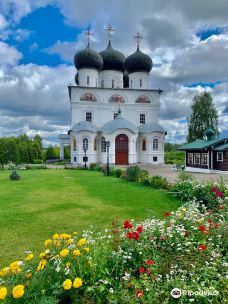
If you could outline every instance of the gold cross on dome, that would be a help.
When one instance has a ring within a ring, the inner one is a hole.
[[[109,38],[110,41],[111,39],[111,35],[115,30],[112,25],[109,24],[105,29],[106,32],[108,32]]]
[[[137,34],[133,37],[135,38],[137,43],[137,47],[139,47],[140,43],[140,42],[143,38],[143,37],[138,31]]]
[[[89,30],[88,29],[85,33],[86,37],[87,35],[88,43],[91,41],[91,38],[94,34]]]

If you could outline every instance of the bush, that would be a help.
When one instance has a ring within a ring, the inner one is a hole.
[[[89,168],[89,169],[93,171],[93,169],[94,171],[97,165],[96,163],[90,163]]]
[[[163,178],[160,176],[152,176],[151,178],[150,176],[149,184],[152,188],[161,189],[168,189],[169,184],[167,180],[165,179],[167,178]]]
[[[112,170],[112,175],[118,178],[120,178],[123,171],[126,171],[118,168],[116,168],[118,169],[114,168]]]
[[[111,229],[99,232],[89,230],[81,233],[64,234],[56,234],[45,241],[42,251],[37,255],[27,251],[22,262],[18,260],[0,270],[0,294],[5,304],[21,303],[48,304],[110,304],[119,303],[123,304],[134,303],[150,304],[165,303],[175,303],[170,293],[174,287],[190,291],[194,293],[201,291],[209,292],[208,297],[184,295],[179,303],[188,304],[190,299],[194,299],[194,303],[225,303],[227,298],[226,291],[226,252],[224,248],[226,225],[228,215],[226,207],[218,209],[218,213],[209,213],[204,209],[199,211],[199,204],[193,201],[180,207],[176,212],[164,211],[162,220],[149,219],[137,224],[133,221],[126,220],[120,227],[114,222]],[[14,299],[16,285],[18,291]]]
[[[185,171],[180,171],[177,178],[179,178],[177,179],[183,181],[188,180],[194,180],[195,178],[193,175]]]
[[[16,169],[14,169],[10,175],[10,179],[13,180],[20,180],[21,177],[19,173],[18,173]]]
[[[126,180],[129,181],[136,182],[136,181],[138,182],[140,175],[141,171],[139,167],[137,166],[129,166],[126,171]]]

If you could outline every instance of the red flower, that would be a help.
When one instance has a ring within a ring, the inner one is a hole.
[[[210,209],[209,208],[208,213],[212,213],[214,211]]]
[[[217,188],[214,186],[213,188],[212,186],[211,192],[216,193],[217,192]]]
[[[206,227],[204,226],[200,226],[199,229],[201,231],[206,231]]]
[[[209,219],[208,222],[208,223],[212,224],[210,223],[213,223],[213,220]]]
[[[135,294],[137,298],[139,298],[143,297],[144,294],[143,293],[141,290],[136,290]]]
[[[140,273],[144,273],[145,271],[144,267],[140,267],[139,270]]]
[[[161,241],[166,240],[166,237],[164,236],[160,236],[160,240],[163,240]]]
[[[221,198],[221,196],[222,198],[224,194],[223,193],[218,191],[219,192],[216,192],[217,197]]]
[[[137,230],[138,233],[141,233],[143,231],[143,227],[142,226],[138,226],[136,230]]]
[[[215,223],[213,224],[214,228],[218,228],[219,224],[220,223]]]
[[[133,228],[133,226],[127,219],[124,223],[124,229],[129,229]]]
[[[207,235],[210,233],[208,231],[204,231],[204,234]]]
[[[135,238],[134,237],[133,233],[129,232],[126,234],[126,236],[127,238],[131,239]]]
[[[147,265],[151,265],[155,263],[150,259],[147,259],[146,262]]]
[[[223,205],[219,205],[218,208],[219,209],[224,209],[224,206]]]
[[[135,231],[131,234],[133,234],[133,238],[137,240],[141,239],[140,238],[140,236],[138,232]]]
[[[150,269],[146,269],[147,274],[150,274],[152,270]]]
[[[206,249],[206,245],[201,245],[199,246],[200,250],[205,251]]]
[[[167,216],[165,217],[170,216],[171,213],[169,212],[165,212],[164,211],[163,216]]]

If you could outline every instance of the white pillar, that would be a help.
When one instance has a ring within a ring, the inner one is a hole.
[[[60,159],[64,159],[64,146],[60,141]]]

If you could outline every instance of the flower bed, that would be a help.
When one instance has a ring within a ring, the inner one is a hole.
[[[195,303],[225,303],[225,266],[227,266],[225,244],[225,225],[227,217],[227,211],[224,205],[214,212],[209,212],[203,207],[193,201],[184,205],[175,212],[164,212],[164,220],[149,219],[137,225],[133,220],[126,220],[121,228],[114,221],[112,229],[97,233],[92,230],[79,234],[75,232],[71,234],[56,234],[44,242],[44,250],[38,256],[34,256],[32,252],[27,252],[23,261],[15,261],[8,266],[0,270],[0,302],[7,303],[38,303],[42,304],[65,303],[124,303],[172,303],[173,299],[170,293],[173,288],[189,291],[190,295],[181,296],[178,303],[189,303],[189,299]],[[193,294],[203,290],[208,296],[194,296]]]

